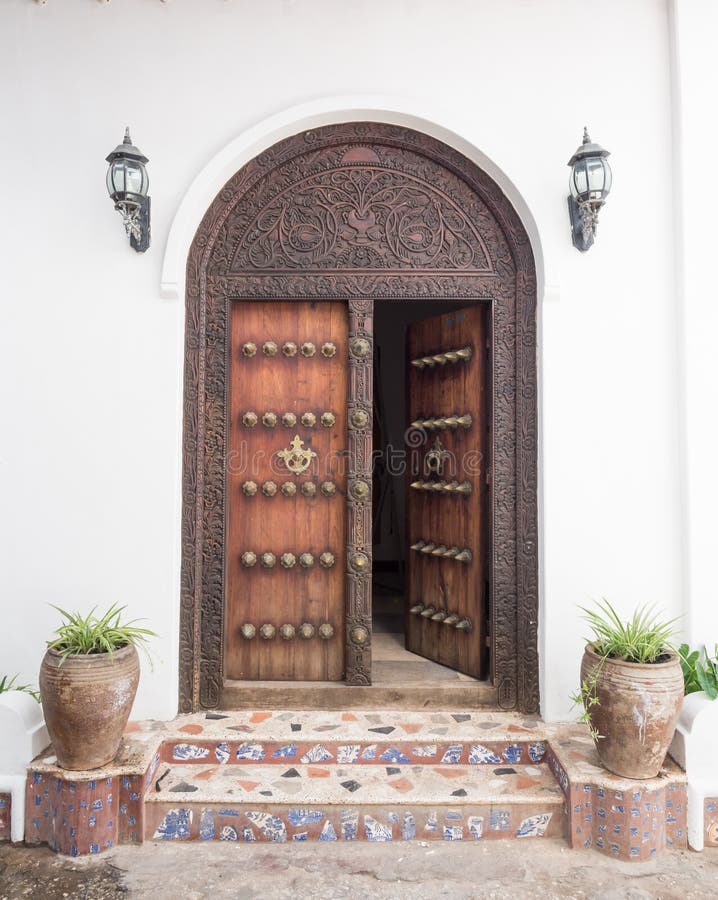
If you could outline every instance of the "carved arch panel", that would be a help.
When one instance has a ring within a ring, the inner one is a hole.
[[[248,163],[228,181],[208,209],[191,246],[187,266],[183,462],[182,561],[180,635],[180,711],[217,707],[222,701],[223,663],[225,458],[227,442],[228,309],[233,300],[346,299],[350,313],[350,410],[371,412],[371,338],[374,300],[474,300],[490,304],[492,337],[491,580],[492,675],[501,708],[538,709],[537,554],[536,277],[530,242],[517,214],[494,181],[453,148],[415,131],[385,124],[351,123],[304,132],[278,143]],[[370,559],[371,507],[359,483],[370,480],[370,431],[365,424],[350,430],[350,449],[354,470],[350,472],[347,635],[347,681],[368,684],[369,647],[364,632],[370,613],[368,572],[361,557]]]

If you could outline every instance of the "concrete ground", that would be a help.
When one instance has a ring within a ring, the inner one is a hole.
[[[526,841],[493,841],[482,844],[441,843],[381,844],[358,842],[354,844],[244,845],[218,843],[124,846],[98,857],[72,859],[55,855],[46,848],[30,849],[20,846],[0,845],[0,900],[32,897],[41,900],[103,900],[122,897],[176,900],[283,898],[321,900],[339,898],[427,898],[448,897],[454,900],[520,900],[524,898],[594,900],[689,900],[718,897],[718,848],[698,853],[671,850],[650,863],[621,863],[591,851],[570,851],[561,839]]]

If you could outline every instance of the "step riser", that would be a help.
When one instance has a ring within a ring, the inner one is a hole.
[[[314,741],[288,742],[257,740],[237,741],[173,741],[164,743],[161,752],[162,762],[169,765],[177,763],[207,765],[248,764],[286,765],[291,762],[306,764],[310,763],[349,765],[356,763],[385,765],[389,764],[444,765],[489,765],[502,766],[539,764],[546,754],[546,742],[501,741],[478,743],[396,741],[362,742],[334,741],[328,739],[321,742]]]
[[[565,836],[565,815],[562,808],[517,803],[500,805],[482,804],[449,807],[444,805],[416,806],[402,804],[391,808],[386,805],[334,806],[327,810],[312,806],[292,807],[275,805],[229,806],[223,804],[155,802],[145,807],[145,840],[158,842],[216,840],[235,842],[347,841],[364,840],[372,842],[401,841],[481,841],[493,839],[551,837]]]

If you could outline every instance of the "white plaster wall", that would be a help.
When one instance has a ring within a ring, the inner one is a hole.
[[[715,573],[718,556],[718,529],[715,522],[718,494],[715,455],[718,442],[718,381],[715,342],[718,331],[718,307],[714,269],[715,218],[705,178],[707,160],[712,148],[718,146],[718,122],[712,112],[718,92],[718,70],[715,64],[715,48],[718,44],[718,5],[710,0],[672,0],[670,5],[673,40],[674,130],[676,216],[681,228],[677,229],[677,284],[682,310],[678,325],[681,387],[686,400],[682,407],[683,469],[685,475],[684,536],[687,629],[693,647],[707,645],[710,652],[718,642],[718,602]]]
[[[108,5],[82,0],[4,0],[0,17],[0,138],[3,151],[2,281],[0,386],[4,423],[0,462],[3,631],[0,637],[0,668],[33,679],[56,616],[47,603],[76,607],[121,600],[159,632],[154,673],[146,668],[133,715],[167,717],[176,710],[183,303],[160,295],[162,255],[173,219],[192,181],[221,149],[280,110],[340,95],[379,95],[375,109],[395,107],[447,129],[492,163],[530,212],[539,233],[548,287],[541,305],[542,552],[541,651],[543,714],[566,717],[579,666],[582,630],[575,605],[603,593],[624,610],[648,599],[677,614],[681,609],[680,473],[672,194],[660,188],[672,177],[668,20],[664,0],[602,0],[599,14],[589,0],[444,0],[295,0],[202,0],[118,0]],[[614,187],[593,249],[583,256],[571,247],[565,203],[568,159],[579,142],[583,125],[613,153]],[[125,124],[150,160],[153,245],[143,257],[130,250],[104,188],[105,156],[121,138]]]

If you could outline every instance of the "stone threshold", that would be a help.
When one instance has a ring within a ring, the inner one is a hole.
[[[642,781],[618,778],[601,769],[587,727],[570,723],[545,723],[536,718],[492,711],[353,711],[278,710],[211,712],[181,716],[170,722],[131,722],[114,765],[90,772],[69,772],[58,768],[50,748],[30,764],[27,785],[26,843],[46,843],[58,852],[74,855],[98,853],[119,843],[178,840],[272,841],[317,840],[471,840],[564,836],[571,847],[592,849],[622,860],[647,860],[668,847],[686,847],[686,785],[684,772],[668,758],[658,778]]]

